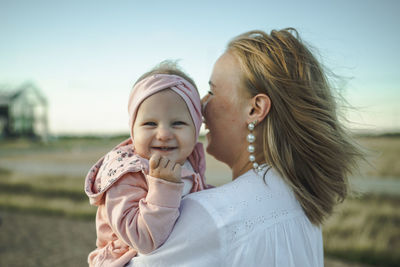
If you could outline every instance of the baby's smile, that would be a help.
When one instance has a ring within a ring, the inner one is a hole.
[[[155,150],[166,151],[164,152],[168,151],[172,151],[178,148],[179,147],[173,146],[152,146],[151,149]]]

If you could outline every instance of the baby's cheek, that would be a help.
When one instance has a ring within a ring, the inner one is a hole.
[[[144,158],[148,159],[150,158],[152,154],[151,153],[147,147],[142,145],[139,143],[140,144],[135,144],[134,147],[134,151],[140,156]]]
[[[190,156],[190,155],[194,149],[195,143],[191,142],[189,143],[187,143],[186,147],[185,145],[184,153],[186,158]]]

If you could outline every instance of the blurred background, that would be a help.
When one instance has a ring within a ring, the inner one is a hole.
[[[324,227],[324,244],[327,266],[397,266],[400,261],[400,117],[400,57],[398,50],[400,37],[398,33],[400,2],[395,0],[310,1],[148,1],[48,1],[0,0],[0,266],[86,266],[86,256],[95,246],[95,208],[91,207],[83,190],[83,182],[89,168],[104,154],[129,135],[128,128],[127,99],[131,88],[138,77],[165,59],[178,60],[183,69],[195,80],[202,96],[206,94],[213,65],[231,38],[248,30],[260,29],[267,32],[288,27],[295,27],[326,68],[336,74],[331,80],[345,101],[340,102],[343,121],[368,152],[370,164],[362,164],[360,173],[351,178],[352,187],[358,192],[339,205]],[[231,177],[228,167],[207,156],[207,178],[209,183],[219,185],[229,182]]]

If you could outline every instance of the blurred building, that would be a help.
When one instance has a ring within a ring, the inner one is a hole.
[[[12,88],[0,87],[0,138],[22,137],[39,138],[43,140],[47,140],[48,134],[48,124],[47,115],[48,109],[47,100],[38,88],[33,83],[26,83],[17,88]]]

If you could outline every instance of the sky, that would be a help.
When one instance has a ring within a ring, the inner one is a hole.
[[[347,103],[341,111],[347,119],[345,123],[351,130],[379,132],[400,131],[400,55],[399,51],[400,1],[390,0],[270,1],[187,1],[44,1],[0,0],[0,85],[16,87],[26,82],[32,82],[43,92],[49,103],[49,129],[52,134],[128,134],[127,100],[132,86],[138,77],[165,59],[179,60],[179,64],[197,83],[201,97],[208,91],[208,82],[214,63],[223,52],[230,39],[246,31],[258,29],[268,32],[292,26],[298,30],[302,39],[312,46],[313,51],[325,66],[339,77],[335,83]]]

